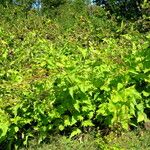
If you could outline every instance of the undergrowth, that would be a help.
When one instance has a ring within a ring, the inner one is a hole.
[[[137,22],[129,21],[124,21],[118,22],[115,16],[108,14],[110,13],[100,7],[94,7],[91,15],[88,11],[88,7],[83,7],[84,11],[77,11],[76,7],[67,4],[63,11],[61,7],[58,17],[50,19],[45,15],[40,15],[34,10],[29,12],[28,18],[24,18],[24,15],[19,8],[4,8],[0,5],[2,12],[0,26],[0,148],[5,149],[16,149],[22,146],[29,146],[31,140],[36,137],[39,144],[48,138],[48,136],[55,133],[69,137],[69,148],[76,145],[75,149],[79,149],[79,147],[85,147],[84,143],[71,144],[71,139],[88,131],[92,128],[115,133],[120,134],[125,131],[131,130],[149,123],[150,111],[150,32],[146,29],[144,33],[139,32]],[[96,144],[86,146],[94,149]],[[63,18],[63,13],[68,19]],[[65,10],[69,10],[67,15]],[[64,144],[64,149],[68,147]],[[60,146],[58,141],[58,147]]]

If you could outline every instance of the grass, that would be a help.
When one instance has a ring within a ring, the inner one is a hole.
[[[118,149],[125,150],[150,150],[150,131],[136,131],[132,132],[128,132],[119,137],[114,139],[112,138],[109,143],[109,145],[117,147]]]
[[[118,137],[113,133],[111,133],[107,136],[102,138],[103,137],[97,136],[97,137],[91,134],[83,134],[79,136],[79,137],[75,139],[71,139],[67,138],[64,136],[57,135],[53,137],[49,138],[51,139],[45,143],[43,143],[39,145],[37,144],[36,140],[28,142],[30,146],[27,148],[23,148],[20,150],[150,150],[150,131],[145,131],[139,130],[141,131],[133,131],[125,133]]]

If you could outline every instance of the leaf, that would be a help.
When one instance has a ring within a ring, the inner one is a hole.
[[[111,101],[114,103],[118,103],[118,102],[122,101],[122,98],[120,94],[118,93],[114,94],[112,93],[111,97]]]
[[[127,122],[122,122],[122,126],[124,130],[125,129],[128,130],[129,128],[129,126]]]
[[[74,100],[74,87],[70,87],[69,89],[69,93]]]
[[[15,132],[18,132],[19,130],[19,129],[16,125],[14,128]]]
[[[131,115],[135,116],[135,105],[132,103],[130,103],[130,109],[129,110]]]
[[[70,96],[74,99],[74,94],[77,89],[77,86],[74,86],[69,88],[69,92]]]
[[[104,103],[100,105],[98,110],[97,111],[97,115],[107,116],[108,114],[108,108],[109,104],[108,103]]]
[[[122,89],[124,86],[123,84],[119,83],[117,85],[117,89],[118,91]]]
[[[74,125],[77,121],[73,115],[71,118],[71,125]]]
[[[67,126],[71,124],[71,120],[70,120],[69,116],[66,115],[64,118],[64,126]]]
[[[142,91],[142,92],[145,97],[148,97],[150,94],[150,93],[146,92],[147,91]]]
[[[70,136],[70,138],[71,138],[81,133],[81,130],[79,128],[75,128],[72,132]]]
[[[0,109],[0,143],[2,139],[3,141],[3,139],[6,135],[8,130],[9,130],[10,122],[8,121],[9,117],[6,113],[6,112]]]
[[[86,120],[82,122],[82,126],[86,127],[89,126],[94,126],[94,125],[91,120]]]
[[[90,119],[92,118],[94,114],[94,110],[88,113],[89,120]]]
[[[23,143],[26,147],[28,143],[28,140],[29,136],[26,136],[24,142]]]
[[[140,103],[136,105],[136,106],[139,111],[143,111],[144,109],[143,103]]]
[[[79,47],[78,48],[82,55],[84,59],[85,59],[85,58],[87,54],[87,50]]]
[[[125,37],[127,40],[131,40],[132,39],[131,35],[127,34],[121,36]]]
[[[63,131],[64,130],[64,126],[63,125],[59,125],[59,127],[58,127],[60,131]]]
[[[72,115],[72,117],[66,116],[64,122],[64,126],[70,126],[74,125],[77,121]]]
[[[144,121],[145,117],[144,113],[139,111],[138,114],[137,122],[139,122]]]
[[[79,112],[80,112],[80,104],[78,100],[75,101],[77,102],[73,105],[75,109]]]
[[[0,140],[1,142],[2,138],[6,136],[8,130],[9,124],[1,124],[0,122]]]
[[[82,115],[78,115],[80,116],[77,116],[77,118],[80,122],[81,121],[84,119]]]

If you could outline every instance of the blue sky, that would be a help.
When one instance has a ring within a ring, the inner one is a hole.
[[[32,8],[37,9],[41,9],[42,5],[41,4],[41,0],[36,0],[35,3],[32,4]]]
[[[35,9],[41,9],[42,5],[41,4],[41,0],[34,0],[36,1],[32,4],[32,8]],[[13,2],[17,5],[21,5],[21,2],[17,2],[17,0],[13,0]]]

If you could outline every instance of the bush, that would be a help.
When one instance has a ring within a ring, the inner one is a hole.
[[[66,31],[60,26],[61,22],[55,22],[43,16],[38,16],[34,13],[27,19],[23,19],[19,17],[14,21],[7,21],[7,18],[3,17],[0,30],[0,43],[1,49],[0,54],[0,116],[0,138],[1,148],[5,145],[12,148],[14,144],[19,147],[23,144],[27,145],[30,138],[37,137],[39,143],[47,138],[49,134],[58,133],[67,135],[73,137],[91,128],[97,128],[101,129],[108,128],[110,130],[122,132],[124,130],[129,130],[130,127],[139,125],[149,120],[150,106],[149,94],[150,78],[150,71],[149,64],[150,56],[149,52],[150,36],[149,32],[142,34],[133,30],[133,26],[128,27],[124,22],[120,25],[112,19],[108,20],[107,15],[99,16],[93,13],[93,16],[81,15],[76,18],[75,24]],[[98,10],[104,14],[103,10]]]

